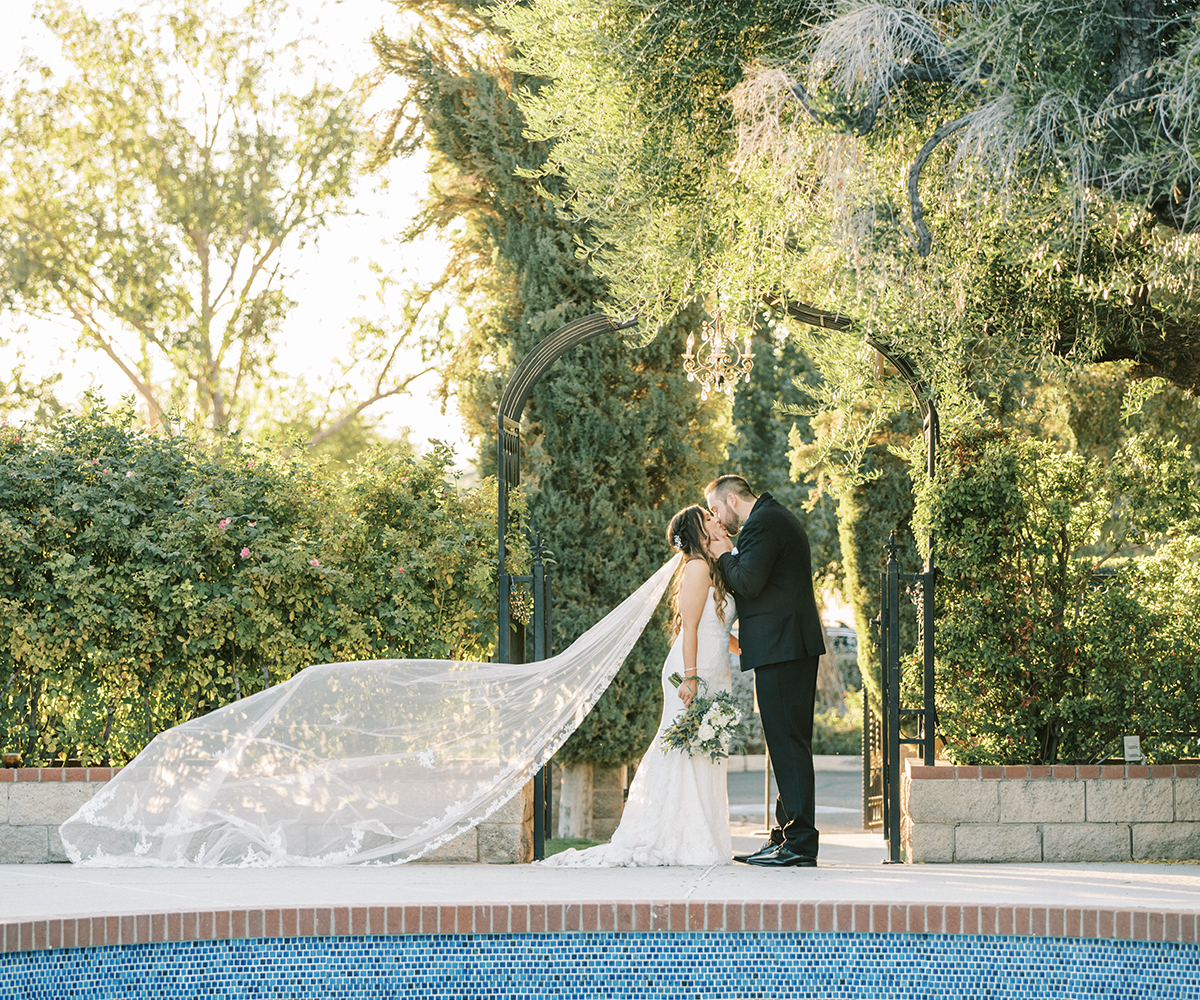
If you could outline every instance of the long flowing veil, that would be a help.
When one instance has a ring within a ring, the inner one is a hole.
[[[60,829],[67,855],[73,862],[98,866],[326,865],[369,862],[396,863],[414,860],[487,818],[514,796],[571,734],[608,685],[650,619],[681,556],[677,556],[562,653],[528,666],[433,660],[378,660],[311,666],[285,682],[158,735]]]

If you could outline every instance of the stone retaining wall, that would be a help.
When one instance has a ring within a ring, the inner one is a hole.
[[[1117,861],[1200,858],[1200,766],[1014,766],[1003,767],[923,766],[908,760],[901,780],[901,837],[906,860],[912,863]]]
[[[36,864],[67,861],[58,831],[59,826],[96,793],[119,768],[20,768],[0,770],[0,864]],[[488,819],[423,857],[421,862],[482,863],[503,864],[524,863],[532,860],[533,787],[532,783]]]
[[[627,767],[605,768],[586,761],[566,768],[551,762],[551,823],[546,837],[581,838],[606,842],[615,831],[623,814],[626,790],[630,779]]]

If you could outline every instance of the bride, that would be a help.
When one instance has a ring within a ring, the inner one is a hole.
[[[662,668],[663,714],[656,736],[638,766],[620,824],[608,843],[581,851],[572,849],[549,857],[539,864],[553,867],[707,865],[732,863],[725,762],[660,748],[660,740],[665,730],[683,713],[699,691],[702,680],[708,695],[731,690],[729,652],[737,652],[737,641],[730,633],[736,614],[734,598],[725,591],[720,574],[704,542],[726,536],[716,517],[697,505],[676,513],[667,530],[668,542],[685,557],[675,575],[671,596],[675,640]],[[677,691],[668,679],[675,672],[684,677]]]

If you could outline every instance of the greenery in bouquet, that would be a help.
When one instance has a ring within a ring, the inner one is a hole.
[[[686,710],[661,735],[660,744],[664,750],[678,750],[689,756],[706,755],[713,761],[727,757],[731,740],[742,717],[742,713],[730,692],[721,691],[711,697],[698,693]],[[684,679],[676,672],[667,679],[677,688]],[[698,682],[708,690],[703,679]]]

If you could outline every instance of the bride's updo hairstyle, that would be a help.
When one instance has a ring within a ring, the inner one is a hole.
[[[669,592],[669,604],[671,611],[670,634],[673,640],[680,630],[682,621],[678,606],[679,588],[687,561],[694,558],[701,558],[707,563],[712,581],[717,617],[724,621],[726,590],[716,562],[706,549],[703,543],[705,537],[704,524],[709,511],[698,505],[692,505],[681,510],[671,519],[666,534],[668,544],[677,551],[682,551],[685,557],[674,575]]]

